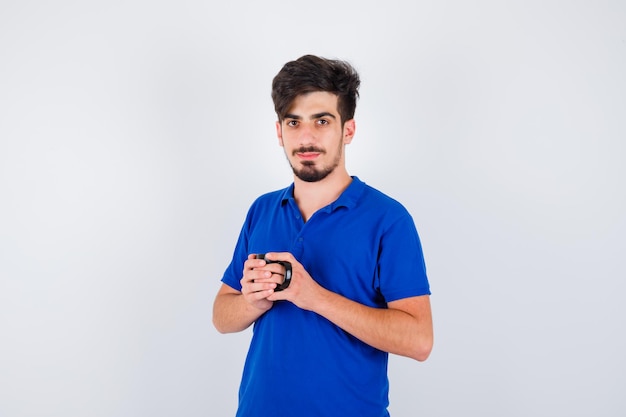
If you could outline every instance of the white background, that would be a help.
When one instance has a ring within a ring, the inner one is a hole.
[[[258,194],[289,185],[292,176],[276,140],[270,81],[284,63],[307,53],[349,60],[362,75],[361,99],[357,109],[357,135],[347,151],[349,172],[403,202],[413,215],[422,239],[431,283],[436,342],[431,358],[423,364],[392,355],[390,366],[392,416],[623,416],[626,412],[624,237],[626,230],[626,4],[619,1],[325,1],[313,2],[261,1],[4,1],[0,2],[0,416],[154,416],[230,416],[234,413],[239,380],[250,333],[219,335],[211,325],[212,303],[248,206]]]

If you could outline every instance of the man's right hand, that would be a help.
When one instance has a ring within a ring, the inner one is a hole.
[[[269,310],[273,305],[273,301],[266,299],[273,294],[276,287],[284,279],[282,266],[278,264],[267,264],[263,259],[256,259],[254,254],[250,254],[244,264],[244,274],[240,282],[242,287],[241,291],[247,303],[256,308],[263,311]]]

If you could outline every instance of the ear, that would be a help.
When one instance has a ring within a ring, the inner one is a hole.
[[[280,121],[275,122],[277,137],[278,138],[279,146],[284,147],[282,135],[282,130]]]
[[[350,144],[354,136],[356,127],[355,121],[354,119],[350,119],[344,123],[343,132],[343,140],[344,144]]]

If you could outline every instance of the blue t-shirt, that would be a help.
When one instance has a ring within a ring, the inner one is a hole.
[[[352,176],[353,181],[335,202],[319,210],[305,223],[293,197],[293,186],[261,196],[251,205],[237,243],[232,261],[226,270],[222,282],[237,290],[241,290],[240,280],[243,275],[243,265],[249,253],[290,252],[322,287],[368,306],[385,309],[388,302],[408,297],[430,294],[421,245],[412,217],[401,204]],[[342,416],[381,417],[388,416],[388,385],[387,372],[388,354],[362,342],[316,313],[303,310],[288,301],[279,301],[255,322],[240,387],[238,417],[331,417]]]

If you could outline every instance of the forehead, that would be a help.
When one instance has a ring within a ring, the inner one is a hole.
[[[338,95],[328,92],[317,91],[299,95],[294,99],[287,113],[292,115],[296,115],[301,117],[308,116],[325,112],[337,115],[338,113],[337,107],[338,101]]]

